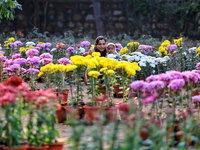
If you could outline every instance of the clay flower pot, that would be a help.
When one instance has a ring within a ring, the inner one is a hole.
[[[28,150],[29,147],[27,146],[19,146],[21,147],[14,148],[6,147],[2,147],[2,150]],[[1,150],[1,146],[0,148]]]
[[[63,150],[64,143],[58,142],[57,143],[49,144],[49,149],[47,150]]]
[[[91,106],[85,105],[84,107],[83,105],[84,111],[84,115],[85,113],[84,119],[89,122],[92,123],[94,121],[99,119],[100,109],[98,106]]]
[[[29,146],[28,150],[48,150],[49,148],[49,146],[48,145],[44,145],[39,147],[33,146]]]

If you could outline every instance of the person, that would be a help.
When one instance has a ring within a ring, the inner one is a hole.
[[[95,41],[94,51],[97,52],[98,52],[102,55],[99,56],[103,57],[106,57],[107,52],[106,49],[106,41],[107,41],[105,37],[103,36],[98,36]],[[89,54],[93,52],[92,50],[89,50]]]
[[[119,59],[122,57],[117,53],[115,44],[113,43],[108,43],[106,48],[107,50],[106,58],[107,57],[113,59]]]

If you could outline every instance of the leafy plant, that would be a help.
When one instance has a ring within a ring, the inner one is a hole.
[[[18,0],[4,0],[0,1],[0,21],[4,18],[8,20],[13,20],[14,18],[15,9],[22,9],[21,6],[17,1]]]

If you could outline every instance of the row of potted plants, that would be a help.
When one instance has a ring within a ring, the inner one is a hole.
[[[12,77],[0,84],[1,91],[0,93],[1,97],[0,104],[1,117],[0,132],[1,133],[0,142],[3,149],[8,149],[17,148],[21,149],[21,147],[25,146],[23,149],[30,149],[41,147],[45,147],[46,150],[53,149],[51,146],[55,146],[53,144],[59,145],[57,139],[59,135],[57,129],[56,131],[55,124],[57,119],[55,113],[59,105],[58,103],[57,96],[54,91],[50,89],[44,90],[32,91],[27,83],[23,81],[20,77],[16,76],[12,76]],[[63,148],[64,143],[60,143],[60,150]],[[25,117],[28,120],[24,120]]]

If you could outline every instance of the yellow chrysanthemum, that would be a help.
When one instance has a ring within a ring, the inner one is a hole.
[[[161,43],[161,46],[166,47],[170,45],[170,41],[169,40],[165,40],[165,41]]]
[[[71,56],[70,59],[73,65],[81,66],[84,65],[84,61],[85,57],[83,56],[77,55],[73,55],[75,56]]]
[[[200,54],[200,46],[196,48],[197,53]]]
[[[126,47],[122,48],[119,52],[120,55],[126,54],[128,50],[128,49],[129,48]]]
[[[128,44],[127,42],[127,47],[131,47],[130,48],[134,46],[134,42],[129,42]]]
[[[89,71],[88,74],[88,76],[95,77],[93,78],[98,78],[98,77],[100,74],[100,72],[96,71]]]
[[[105,67],[103,68],[101,68],[100,71],[101,72],[105,73],[104,72],[109,68]]]
[[[132,67],[128,66],[126,67],[125,68],[126,72],[128,76],[132,76],[136,75],[136,69],[135,71]]]
[[[92,55],[94,57],[100,57],[102,55],[98,52],[93,52]]]
[[[183,39],[182,37],[178,39],[174,39],[174,43],[178,46],[180,47]]]
[[[38,44],[43,44],[45,42],[38,42]]]
[[[39,72],[38,77],[42,77],[44,74],[44,72]]]
[[[74,70],[78,67],[76,65],[68,64],[65,69],[66,72],[69,72]]]
[[[14,37],[10,37],[8,40],[9,44],[10,43],[15,41],[15,38]]]
[[[24,47],[20,47],[20,50],[19,48],[20,53],[25,52],[27,49]]]
[[[105,70],[105,74],[109,75],[113,75],[115,72],[115,71],[110,69],[106,71]]]

